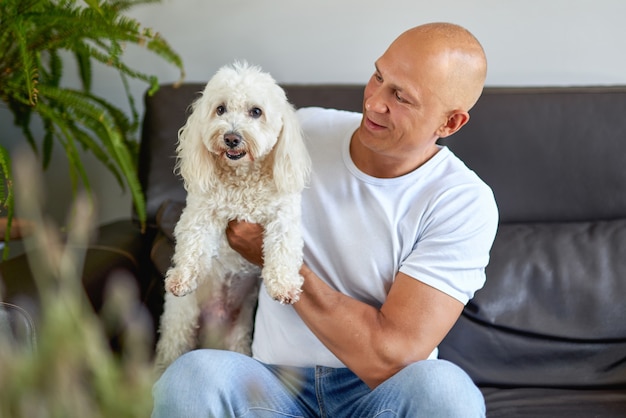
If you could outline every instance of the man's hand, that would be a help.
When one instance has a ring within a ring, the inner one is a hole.
[[[247,260],[252,263],[261,267],[263,266],[263,239],[264,229],[261,225],[242,221],[233,220],[229,222],[226,231],[226,236],[230,246]]]

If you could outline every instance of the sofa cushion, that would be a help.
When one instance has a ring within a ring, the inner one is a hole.
[[[460,364],[480,385],[571,387],[626,385],[626,275],[626,220],[610,221],[566,223],[510,224],[500,225],[492,251],[485,286],[466,307],[462,316],[440,347],[440,356]]]

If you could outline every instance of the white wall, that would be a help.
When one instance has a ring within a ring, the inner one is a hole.
[[[372,71],[374,61],[400,32],[415,25],[431,21],[448,21],[461,24],[471,30],[483,44],[489,60],[488,85],[585,85],[626,84],[626,26],[622,23],[626,12],[626,0],[449,0],[445,1],[395,0],[375,1],[367,0],[164,0],[161,4],[144,5],[132,10],[130,15],[161,33],[183,57],[187,73],[186,80],[205,82],[219,66],[237,59],[245,59],[264,68],[280,82],[311,83],[335,82],[365,83]],[[111,176],[95,164],[90,164],[93,185],[100,198],[100,220],[105,221],[128,216],[130,209],[130,196],[121,192]],[[49,212],[60,219],[70,196],[62,159],[57,158],[47,177],[50,197]],[[128,62],[140,69],[155,73],[163,83],[175,81],[178,75],[175,68],[141,51],[129,48]],[[120,105],[124,104],[120,82],[105,70],[99,70],[95,88],[99,93]],[[10,117],[0,108],[3,143],[18,134],[9,128]],[[133,90],[141,110],[141,97],[146,85],[135,83]]]
[[[450,0],[446,1],[402,0],[231,0],[223,1],[201,0],[165,0],[161,6],[147,6],[135,10],[133,16],[156,28],[182,53],[187,65],[189,80],[202,81],[209,77],[217,67],[236,58],[245,58],[265,67],[281,82],[363,82],[369,77],[373,62],[400,32],[414,25],[430,21],[449,21],[461,24],[471,30],[482,42],[490,60],[489,85],[612,84],[626,82],[626,0]],[[165,70],[161,76],[174,76]]]

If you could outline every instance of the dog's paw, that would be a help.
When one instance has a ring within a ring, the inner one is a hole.
[[[274,299],[282,304],[292,304],[296,303],[299,299],[302,292],[302,289],[298,287],[285,292],[275,296],[273,296]]]
[[[285,274],[280,275],[270,270],[264,269],[262,273],[263,278],[267,292],[273,299],[283,304],[292,304],[298,301],[302,291],[301,287],[304,280],[299,274],[292,276],[287,279]]]
[[[180,270],[176,269],[170,269],[167,273],[165,281],[165,290],[170,293],[174,295],[179,297],[184,296],[196,290],[197,286],[197,281],[192,279],[187,278]]]

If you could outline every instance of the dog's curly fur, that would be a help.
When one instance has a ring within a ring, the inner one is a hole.
[[[229,323],[225,338],[224,348],[249,354],[253,315],[257,292],[248,290],[251,286],[258,288],[259,269],[230,248],[224,234],[229,220],[241,220],[261,224],[265,229],[263,247],[264,267],[260,273],[268,293],[280,303],[293,303],[298,300],[303,280],[299,273],[302,261],[302,242],[300,222],[300,195],[308,179],[310,163],[293,107],[288,101],[284,92],[270,75],[246,63],[235,63],[221,68],[208,83],[200,98],[195,101],[186,124],[180,131],[177,152],[177,169],[183,179],[187,193],[186,206],[175,228],[176,245],[171,267],[166,274],[165,285],[166,290],[164,310],[161,320],[156,362],[157,369],[162,370],[178,356],[198,345],[199,326],[215,324],[215,317]],[[208,316],[214,316],[208,321],[201,321]]]

